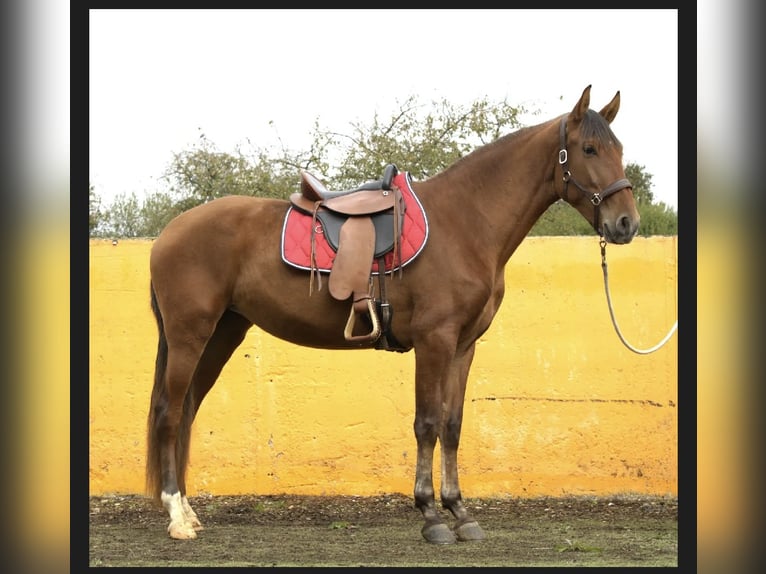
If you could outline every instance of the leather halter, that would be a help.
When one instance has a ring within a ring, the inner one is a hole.
[[[590,200],[594,207],[594,219],[592,225],[601,238],[603,235],[599,226],[599,209],[600,205],[606,198],[620,190],[627,188],[632,189],[632,185],[628,179],[623,178],[615,181],[600,192],[591,192],[586,189],[572,177],[571,173],[568,168],[568,155],[566,147],[566,116],[563,116],[560,123],[560,144],[559,157],[558,161],[562,168],[563,174],[564,189],[562,198],[569,203],[568,196],[568,185],[570,181],[585,195],[590,196]]]

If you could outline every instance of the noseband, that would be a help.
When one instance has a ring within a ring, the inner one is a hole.
[[[603,191],[592,193],[586,189],[572,177],[572,175],[568,168],[568,155],[566,147],[566,116],[561,118],[560,127],[560,138],[559,163],[562,167],[564,184],[563,199],[568,202],[568,185],[570,181],[585,195],[590,196],[590,200],[594,207],[594,214],[593,227],[600,237],[602,233],[599,226],[599,209],[600,205],[606,198],[620,190],[627,188],[633,189],[631,183],[625,178],[620,179],[607,186]]]

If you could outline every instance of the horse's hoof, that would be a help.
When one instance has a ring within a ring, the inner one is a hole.
[[[182,540],[195,539],[197,536],[195,529],[187,524],[171,524],[168,528],[168,532],[171,538],[176,539]]]
[[[426,541],[433,544],[452,544],[456,542],[455,534],[450,530],[446,524],[442,523],[434,524],[426,525],[422,528],[421,532]]]
[[[485,535],[482,529],[475,520],[460,525],[455,528],[455,534],[460,541],[476,541],[485,539]]]
[[[185,525],[189,526],[195,530],[195,531],[199,531],[203,530],[203,525],[195,513],[185,515]]]

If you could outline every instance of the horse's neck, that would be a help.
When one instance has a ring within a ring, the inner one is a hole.
[[[544,212],[557,199],[552,182],[557,147],[556,130],[551,131],[551,122],[522,131],[477,149],[426,182],[429,192],[439,196],[439,202],[452,205],[458,216],[449,221],[454,230],[469,238],[484,252],[495,250],[498,264],[504,265]]]

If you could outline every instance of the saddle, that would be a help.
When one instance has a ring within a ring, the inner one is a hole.
[[[344,301],[352,296],[352,305],[344,331],[345,340],[359,343],[378,342],[385,333],[380,348],[388,348],[388,334],[392,313],[385,296],[385,270],[384,255],[393,251],[394,262],[401,261],[401,234],[405,207],[401,192],[392,182],[398,171],[394,163],[385,167],[382,180],[368,182],[357,188],[341,191],[328,191],[317,178],[305,170],[301,170],[301,192],[290,195],[290,202],[297,209],[312,216],[310,296],[316,283],[318,290],[322,288],[322,280],[316,264],[315,247],[315,233],[324,233],[326,241],[336,253],[330,272],[328,283],[329,291],[333,298]],[[376,300],[373,294],[373,263],[378,260],[378,282],[380,298]],[[354,330],[358,318],[364,318],[370,327],[369,332],[355,335]]]

